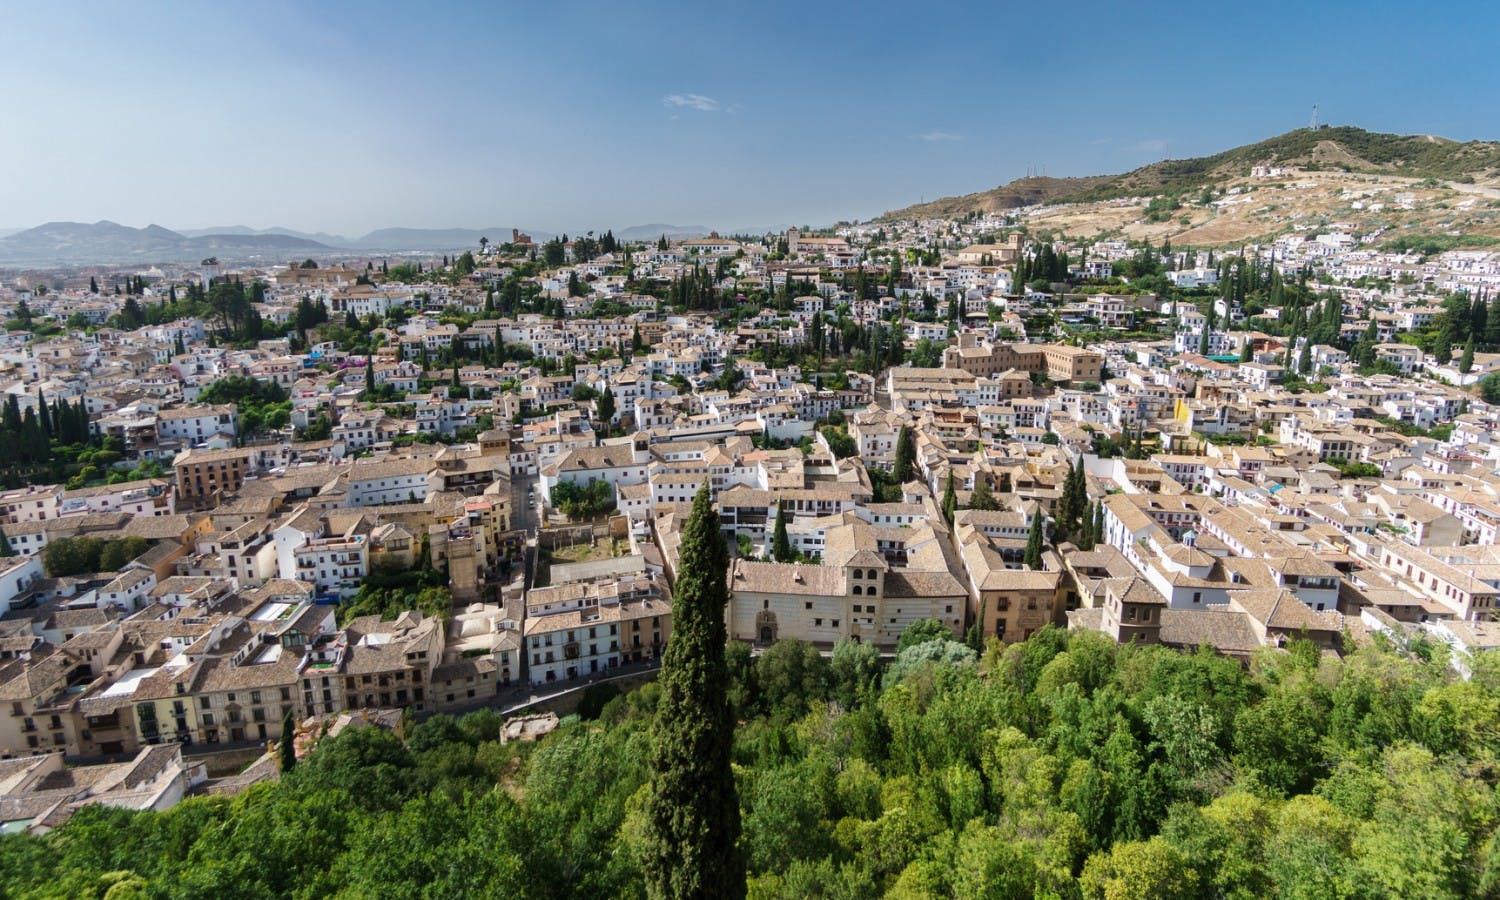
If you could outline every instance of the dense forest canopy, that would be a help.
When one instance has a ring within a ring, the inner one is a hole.
[[[1367,897],[1456,897],[1495,894],[1500,861],[1496,839],[1496,752],[1500,729],[1500,659],[1481,655],[1468,682],[1455,677],[1442,646],[1376,644],[1334,659],[1301,642],[1256,656],[1249,668],[1211,653],[1116,645],[1098,634],[1047,630],[1020,644],[977,652],[934,629],[918,629],[888,666],[867,645],[841,644],[829,658],[790,640],[754,657],[744,644],[730,644],[726,655],[737,726],[733,751],[750,897]],[[591,688],[587,720],[572,720],[538,744],[498,744],[495,713],[427,719],[402,738],[376,729],[355,729],[325,741],[282,780],[233,798],[194,798],[161,815],[90,807],[51,835],[0,837],[0,897],[515,897],[645,896],[641,866],[648,751],[660,687],[650,685],[603,703],[611,688]]]

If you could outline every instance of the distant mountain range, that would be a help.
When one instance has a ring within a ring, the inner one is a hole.
[[[657,223],[632,226],[613,232],[616,239],[624,241],[654,241],[664,235],[669,239],[680,239],[706,236],[713,230],[708,227],[697,225],[674,225]]]
[[[1215,185],[1231,177],[1248,174],[1253,165],[1301,166],[1357,173],[1395,175],[1444,181],[1492,181],[1500,172],[1500,143],[1485,141],[1460,142],[1432,135],[1400,135],[1372,132],[1350,126],[1298,130],[1205,157],[1156,162],[1123,174],[1069,178],[1024,178],[993,189],[957,197],[948,197],[886,213],[881,219],[948,218],[975,212],[994,212],[1035,204],[1082,203],[1130,197],[1181,195]]]
[[[209,256],[244,259],[268,256],[280,259],[286,255],[330,250],[320,242],[284,235],[213,234],[190,237],[156,225],[134,228],[107,221],[93,223],[53,222],[0,237],[0,265],[72,265],[104,263],[171,262],[196,261]]]
[[[29,229],[0,229],[0,265],[28,266],[196,262],[212,255],[228,261],[284,261],[292,256],[334,255],[351,253],[454,252],[477,247],[482,236],[494,243],[510,241],[512,227],[429,229],[396,227],[377,229],[357,238],[320,232],[311,233],[280,227],[256,229],[241,225],[173,231],[157,225],[135,228],[108,221],[92,223],[52,222]],[[648,223],[619,230],[615,237],[629,241],[653,241],[665,234],[669,239],[708,235],[709,227]],[[535,229],[519,229],[540,243],[556,235]]]
[[[137,229],[108,221],[92,223],[54,222],[0,236],[0,265],[71,265],[167,262],[194,262],[213,255],[229,261],[283,261],[291,255],[307,255],[376,252],[452,252],[477,246],[481,235],[497,242],[510,240],[511,228],[467,229],[430,229],[386,228],[355,238],[319,233],[311,234],[284,228],[256,229],[242,226],[174,231],[155,225]],[[552,235],[531,230],[533,240],[546,240]]]

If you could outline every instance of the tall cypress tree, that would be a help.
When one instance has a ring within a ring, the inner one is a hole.
[[[15,556],[15,552],[4,532],[3,528],[0,528],[0,558]]]
[[[1044,545],[1043,530],[1043,522],[1044,516],[1039,507],[1034,513],[1023,557],[1023,564],[1028,568],[1034,570],[1041,570],[1041,556]]]
[[[898,434],[893,474],[898,485],[904,484],[912,478],[915,460],[915,447],[914,436],[909,426],[903,425]]]
[[[50,438],[55,436],[51,415],[43,392],[39,389],[37,393],[37,405],[40,422],[43,432]]]
[[[1487,349],[1491,351],[1500,350],[1500,292],[1496,292],[1490,299],[1484,334],[1482,339]]]
[[[953,523],[957,504],[955,483],[951,467],[947,477],[945,490],[942,502],[942,514],[949,525]]]
[[[773,538],[771,550],[772,558],[777,562],[785,563],[793,560],[793,553],[788,536],[784,509],[778,502],[773,534]]]
[[[290,772],[295,766],[297,762],[294,740],[295,736],[296,722],[292,710],[288,708],[283,718],[278,748],[279,752],[280,769],[283,774]]]
[[[658,681],[662,691],[653,729],[645,807],[644,875],[648,898],[743,898],[746,893],[745,863],[737,845],[740,833],[739,805],[731,766],[734,720],[727,696],[725,607],[728,599],[726,579],[729,560],[706,480],[698,492],[681,539],[679,571],[674,585],[673,632],[665,652]]]

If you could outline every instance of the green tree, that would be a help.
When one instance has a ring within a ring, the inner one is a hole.
[[[774,644],[755,661],[755,681],[765,708],[775,720],[794,721],[806,714],[810,705],[824,701],[827,695],[829,675],[829,663],[812,644],[793,639],[783,639]]]
[[[599,422],[608,435],[613,426],[613,421],[616,411],[616,401],[612,390],[608,386],[600,393],[596,401],[596,411]]]
[[[856,443],[846,430],[837,426],[825,425],[819,431],[829,448],[836,458],[843,459],[857,455],[858,448]]]
[[[16,555],[13,548],[4,532],[3,528],[0,528],[0,558],[11,557]]]
[[[793,561],[794,556],[788,535],[784,508],[778,502],[774,527],[771,554],[774,561],[784,563]]]
[[[1450,328],[1443,327],[1439,331],[1432,348],[1432,353],[1439,365],[1446,365],[1452,362],[1453,348],[1453,337]],[[1357,348],[1357,363],[1362,366],[1373,365],[1374,359],[1373,345],[1362,339]],[[1368,347],[1368,353],[1360,353],[1360,349]]]
[[[946,485],[942,502],[942,514],[950,526],[953,522],[957,504],[955,482],[951,466],[946,479]]]
[[[970,497],[969,508],[979,510],[999,510],[999,504],[989,484],[988,479],[979,474],[975,476],[976,485]]]
[[[1500,404],[1500,373],[1493,372],[1483,376],[1479,382],[1480,394],[1486,403],[1494,405]]]
[[[897,485],[903,485],[912,479],[914,473],[915,459],[915,443],[912,429],[906,425],[902,425],[899,431],[896,446],[893,473]]]
[[[897,649],[898,654],[908,648],[932,641],[953,641],[953,635],[951,629],[941,621],[937,619],[921,619],[913,622],[904,629],[898,640]]]
[[[1042,566],[1042,553],[1044,548],[1043,521],[1045,516],[1038,508],[1033,514],[1032,520],[1023,557],[1023,564],[1028,568],[1034,570],[1040,570]]]
[[[734,724],[727,696],[726,635],[724,612],[728,597],[726,578],[729,559],[707,481],[699,489],[683,533],[680,552],[681,566],[674,587],[672,636],[666,649],[658,679],[661,691],[652,738],[644,813],[643,865],[647,894],[654,898],[737,898],[746,896],[745,868],[738,844],[740,833],[739,805],[731,765]]]
[[[283,774],[290,773],[296,765],[297,761],[295,746],[296,721],[292,710],[289,706],[283,717],[278,747],[280,769]]]
[[[1197,895],[1198,873],[1187,865],[1181,854],[1160,836],[1144,842],[1124,842],[1114,845],[1108,853],[1097,854],[1089,859],[1079,880],[1082,896],[1088,900],[1187,900]]]
[[[1475,348],[1475,343],[1474,339],[1471,335],[1464,345],[1459,367],[1460,373],[1467,374],[1472,370],[1474,364]]]

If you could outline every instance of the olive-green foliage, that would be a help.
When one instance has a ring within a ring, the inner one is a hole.
[[[1500,885],[1499,811],[1493,781],[1500,741],[1500,654],[1478,654],[1470,682],[1457,679],[1444,656],[1375,645],[1332,660],[1304,644],[1258,655],[1248,667],[1210,653],[1114,644],[1098,634],[1046,629],[1021,645],[987,647],[978,665],[966,645],[940,636],[907,646],[882,684],[880,659],[867,644],[841,643],[829,658],[793,641],[754,656],[747,644],[730,645],[726,678],[736,692],[732,790],[748,877],[723,891],[759,898],[845,897],[1284,898],[1494,896]],[[683,703],[669,685],[652,684],[608,701],[596,721],[571,720],[537,745],[499,745],[496,713],[432,717],[414,726],[405,742],[375,729],[354,729],[324,742],[280,781],[234,798],[193,798],[162,814],[89,807],[49,836],[0,836],[0,897],[644,897],[653,846],[648,780],[658,713]]]
[[[52,577],[117,571],[147,551],[148,545],[145,539],[138,536],[107,539],[83,536],[52,539],[42,551],[42,561],[47,574]]]
[[[395,618],[405,611],[419,610],[426,615],[446,618],[450,612],[452,597],[443,575],[435,570],[421,566],[419,561],[419,568],[396,572],[375,572],[364,578],[354,598],[338,606],[338,619],[342,624],[358,616],[378,615],[387,620]]]

